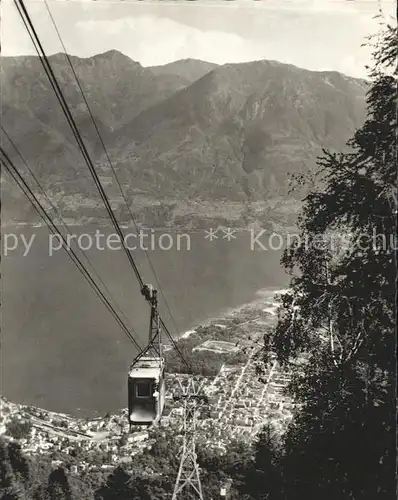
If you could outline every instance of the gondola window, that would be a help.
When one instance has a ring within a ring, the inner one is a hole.
[[[141,381],[136,383],[136,395],[137,397],[146,398],[151,397],[151,383],[146,381]]]

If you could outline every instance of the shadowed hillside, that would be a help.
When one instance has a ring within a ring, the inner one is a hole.
[[[366,83],[334,72],[313,72],[277,62],[265,61],[219,66],[190,59],[152,68],[144,68],[116,50],[88,58],[70,57],[130,203],[134,203],[134,210],[139,212],[164,200],[168,221],[176,219],[173,202],[183,216],[191,217],[181,203],[186,205],[223,202],[235,204],[230,210],[238,220],[248,203],[286,200],[289,175],[293,172],[311,171],[323,147],[339,150],[345,147],[346,138],[363,122]],[[2,72],[3,90],[3,125],[14,140],[22,154],[62,209],[74,218],[85,214],[84,206],[99,206],[96,190],[38,58],[34,57],[3,58]],[[118,196],[108,163],[65,55],[59,54],[50,57],[51,64],[99,172],[107,182],[109,196]],[[6,218],[25,218],[27,209],[17,210],[18,202],[10,191],[5,199],[11,199],[5,208]],[[212,217],[212,207],[206,207],[207,217]],[[166,219],[160,215],[156,222],[162,224]],[[95,208],[88,216],[99,213]],[[144,223],[148,216],[141,214]],[[83,205],[77,199],[85,199]]]
[[[288,173],[312,168],[322,148],[342,149],[347,137],[363,121],[364,109],[365,83],[333,72],[315,73],[279,63],[261,61],[252,63],[226,65],[212,71],[188,87],[146,110],[108,139],[109,147],[125,166],[131,181],[157,196],[178,192],[183,197],[198,197],[208,199],[250,200],[263,199],[278,193],[285,196]]]

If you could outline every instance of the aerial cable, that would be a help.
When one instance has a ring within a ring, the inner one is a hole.
[[[122,245],[133,269],[142,291],[144,283],[130,252],[125,245],[123,234],[99,179],[94,166],[88,153],[83,140],[57,81],[39,38],[24,4],[23,0],[13,0],[27,30],[46,73],[48,77],[59,102],[73,133],[92,176],[110,217],[121,240]],[[165,329],[166,333],[172,341],[175,346],[176,344],[167,328]],[[183,357],[179,348],[177,351],[185,364],[189,366]],[[163,321],[160,322],[165,326]]]
[[[26,28],[38,54],[41,62],[56,94],[58,100],[70,126],[92,176],[110,217],[119,236],[124,250],[132,267],[141,289],[144,283],[130,252],[125,244],[124,236],[104,191],[88,152],[68,105],[60,88],[44,50],[24,4],[23,0],[14,0],[19,13],[23,20]]]
[[[67,60],[77,83],[92,121],[101,144],[121,194],[137,233],[139,232],[138,226],[133,215],[130,207],[123,190],[108,152],[96,121],[88,102],[81,84],[70,57],[68,53],[50,8],[48,4],[47,0],[44,1],[46,8],[55,30]],[[147,251],[144,248],[144,252],[156,281],[164,302],[177,333],[178,333],[178,327],[172,313],[163,291],[155,270]]]
[[[66,250],[67,248],[67,242],[41,204],[31,189],[8,156],[1,147],[0,150],[6,161],[3,158],[3,163],[6,169],[13,179],[23,192],[30,202],[36,211],[44,221],[54,235],[55,234],[60,236],[65,246],[63,246],[72,260],[100,298],[105,304],[114,317],[125,332],[128,337],[140,351],[141,348],[117,314],[113,307],[100,289],[75,253],[73,249]]]
[[[33,179],[36,183],[39,189],[61,222],[67,234],[70,235],[67,224],[65,222],[56,206],[54,205],[42,186],[38,178],[37,178],[25,159],[20,152],[15,144],[2,125],[0,127],[3,133],[7,138],[10,143],[18,156],[30,174]],[[114,304],[119,311],[120,315],[123,317],[124,321],[133,332],[136,333],[134,329],[122,308],[118,305],[112,294],[100,276],[94,265],[92,263],[86,253],[80,248],[81,253],[86,260],[92,271],[95,275],[107,293],[111,298]]]
[[[161,326],[168,336],[172,343],[174,348],[179,355],[183,362],[185,364],[189,371],[193,369],[192,368],[188,362],[185,359],[180,349],[179,348],[177,343],[169,331],[163,320],[160,317],[160,322]]]
[[[116,320],[126,335],[139,351],[141,347],[132,335],[127,327],[121,319],[110,302],[101,290],[72,248],[68,247],[67,242],[63,235],[60,232],[34,193],[19,172],[5,151],[0,146],[0,151],[3,156],[2,162],[9,174],[28,199],[36,211],[44,221],[53,234],[60,236],[63,242],[63,247],[71,259],[100,298]]]

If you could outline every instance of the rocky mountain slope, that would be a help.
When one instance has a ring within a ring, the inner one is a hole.
[[[156,66],[150,67],[151,71],[156,75],[173,75],[178,76],[186,80],[187,82],[192,83],[205,75],[218,66],[217,64],[211,63],[204,61],[193,59],[184,59],[160,66]]]
[[[38,57],[28,57],[2,58],[1,72],[2,90],[2,113],[3,123],[29,161],[53,164],[54,160],[67,166],[81,160],[74,155],[75,145],[67,123]],[[117,51],[110,51],[90,58],[79,58],[71,56],[71,60],[93,114],[101,131],[115,130],[128,123],[144,109],[169,96],[189,83],[185,79],[175,75],[165,75],[155,76],[152,72]],[[64,54],[57,54],[49,57],[50,64],[80,129],[91,144],[96,144],[97,138],[76,80]]]
[[[366,83],[334,72],[313,72],[277,62],[265,61],[219,66],[189,59],[159,67],[145,68],[117,51],[111,51],[84,59],[72,57],[72,61],[113,163],[135,211],[162,201],[167,204],[233,203],[235,211],[248,204],[286,198],[289,173],[311,170],[322,148],[343,150],[347,140],[364,119]],[[76,203],[62,205],[62,199],[69,197],[97,200],[95,188],[39,61],[35,56],[2,59],[2,115],[3,125],[43,184],[60,203],[61,207],[78,214],[81,207]],[[82,96],[64,55],[58,54],[50,57],[50,61],[79,127],[111,197],[117,195],[108,162],[87,112]],[[10,183],[2,184],[7,187],[11,218],[18,203],[9,191]]]
[[[315,73],[287,65],[266,61],[227,65],[215,69],[188,87],[144,111],[107,139],[111,152],[125,168],[130,181],[156,196],[178,194],[182,197],[215,200],[260,200],[276,194],[286,195],[287,173],[312,168],[322,148],[343,149],[348,138],[364,118],[365,83],[336,73]]]

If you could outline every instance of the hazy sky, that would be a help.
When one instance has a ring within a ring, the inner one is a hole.
[[[145,66],[163,64],[184,58],[196,58],[221,64],[228,62],[243,62],[262,59],[271,59],[314,70],[337,70],[349,75],[362,77],[366,75],[365,67],[370,61],[370,48],[360,46],[367,36],[378,31],[378,21],[374,19],[380,4],[387,17],[393,13],[395,3],[388,0],[341,0],[236,0],[231,2],[215,0],[191,2],[180,0],[170,2],[119,0],[98,1],[90,0],[47,0],[68,52],[74,55],[85,57],[115,48]],[[12,0],[2,0],[2,52],[4,56],[36,53],[14,6]],[[43,0],[25,0],[26,5],[47,52],[51,54],[62,50]]]

